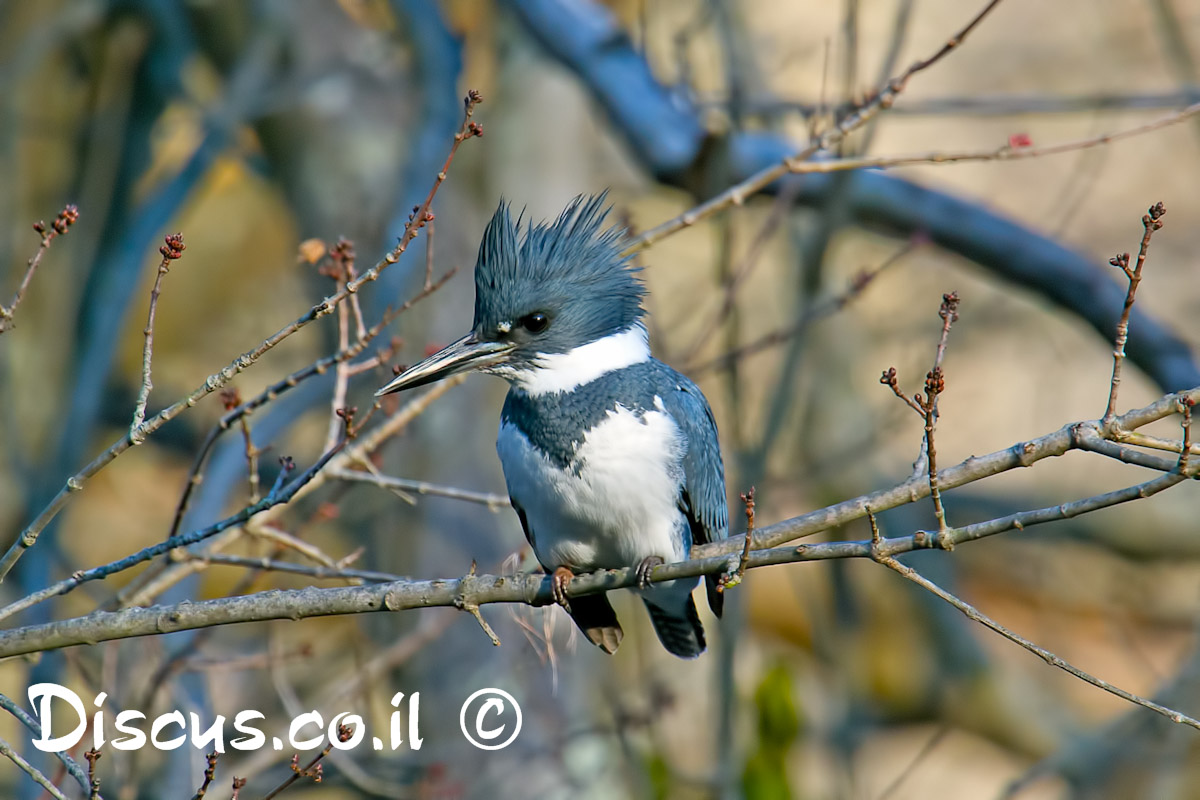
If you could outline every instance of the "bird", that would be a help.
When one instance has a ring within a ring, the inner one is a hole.
[[[590,641],[609,654],[616,652],[624,632],[605,593],[568,598],[567,589],[575,575],[600,569],[636,568],[637,588],[661,645],[676,657],[696,658],[706,649],[705,633],[692,595],[698,577],[650,582],[655,567],[688,559],[693,547],[728,537],[728,508],[717,426],[707,398],[692,381],[651,355],[643,305],[646,290],[637,268],[624,253],[625,230],[604,224],[611,210],[604,194],[577,196],[555,220],[522,225],[524,211],[514,221],[509,203],[502,200],[482,235],[475,268],[474,320],[469,333],[396,376],[376,393],[382,395],[429,384],[460,372],[476,371],[505,378],[509,384],[496,444],[512,506],[538,561],[551,577],[552,595]],[[720,619],[723,597],[718,576],[706,576],[709,607]]]

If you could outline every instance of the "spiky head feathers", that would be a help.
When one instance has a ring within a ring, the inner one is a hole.
[[[502,201],[487,227],[481,243],[475,271],[476,290],[474,331],[485,339],[514,338],[522,349],[534,348],[541,353],[565,352],[582,344],[628,329],[644,315],[641,302],[645,290],[635,269],[621,253],[622,229],[602,227],[610,209],[605,206],[606,194],[575,198],[555,221],[526,226],[522,236],[520,219],[513,221],[508,204]]]

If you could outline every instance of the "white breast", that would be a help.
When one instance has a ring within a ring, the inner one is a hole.
[[[539,561],[548,569],[566,565],[577,571],[633,566],[648,556],[659,556],[669,563],[685,558],[683,532],[686,521],[676,505],[683,481],[682,460],[685,446],[681,433],[669,415],[662,411],[649,411],[639,416],[620,405],[585,435],[569,468],[564,470],[535,448],[520,430],[508,422],[501,425],[497,445],[510,494],[525,511]]]

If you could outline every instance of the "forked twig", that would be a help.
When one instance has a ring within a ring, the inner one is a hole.
[[[1116,412],[1116,405],[1127,338],[1130,313],[1134,304],[1151,238],[1154,232],[1163,226],[1161,219],[1166,212],[1163,203],[1159,202],[1149,208],[1142,220],[1144,231],[1135,265],[1130,267],[1128,252],[1110,258],[1110,264],[1122,270],[1128,280],[1128,287],[1120,319],[1117,326],[1113,354],[1114,361],[1106,409],[1102,421],[1106,427],[1110,427]]]

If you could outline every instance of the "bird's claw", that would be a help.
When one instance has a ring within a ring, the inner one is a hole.
[[[564,566],[560,566],[554,570],[551,576],[552,584],[551,582],[552,595],[555,602],[563,607],[566,611],[570,612],[570,605],[566,593],[568,585],[575,576],[573,572],[568,568]]]
[[[644,590],[650,586],[651,582],[651,574],[654,568],[665,563],[665,559],[659,556],[648,556],[639,562],[635,569],[635,573],[637,581],[637,587]]]

